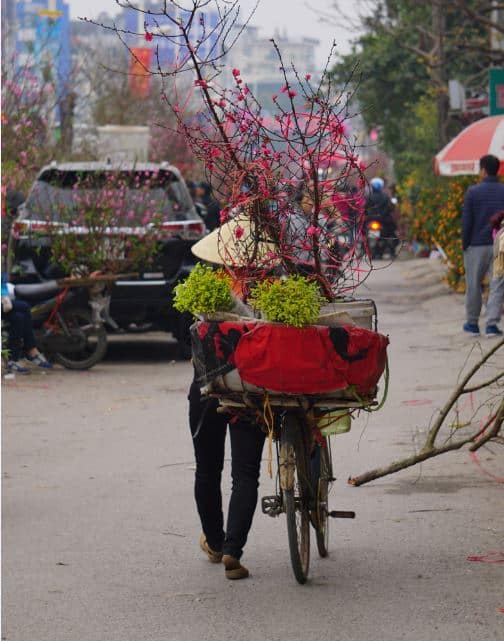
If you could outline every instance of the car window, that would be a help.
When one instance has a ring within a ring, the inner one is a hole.
[[[35,220],[67,221],[78,216],[81,209],[111,206],[120,211],[120,217],[127,225],[143,225],[151,215],[161,215],[163,221],[175,221],[193,218],[192,203],[186,186],[169,171],[123,171],[119,172],[89,171],[64,171],[56,169],[49,169],[39,176],[32,188],[26,202],[27,217]]]

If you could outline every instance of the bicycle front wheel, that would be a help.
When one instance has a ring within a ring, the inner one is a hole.
[[[303,431],[303,424],[298,416],[293,413],[287,413],[283,418],[281,430],[281,445],[280,449],[281,469],[280,475],[286,516],[291,563],[296,580],[302,585],[307,581],[309,568],[310,554],[310,524],[309,501],[310,474],[308,464],[307,446],[305,442]]]
[[[324,443],[320,448],[320,470],[319,477],[317,481],[316,522],[316,538],[319,555],[323,558],[328,556],[329,526],[328,494],[332,477],[332,466],[329,439],[324,439]]]

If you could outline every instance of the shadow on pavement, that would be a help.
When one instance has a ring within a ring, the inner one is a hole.
[[[157,333],[148,334],[130,335],[110,336],[105,362],[165,363],[175,360],[180,360],[180,356],[177,344],[170,335]]]

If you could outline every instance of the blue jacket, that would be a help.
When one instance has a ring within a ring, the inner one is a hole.
[[[492,228],[490,220],[495,213],[504,210],[504,184],[500,183],[498,178],[494,176],[487,176],[479,184],[471,186],[467,191],[465,195],[462,220],[463,246],[465,251],[469,246],[484,246],[493,244],[492,233]]]
[[[7,284],[7,276],[6,272],[2,272],[1,277],[1,297],[9,297],[9,292]]]

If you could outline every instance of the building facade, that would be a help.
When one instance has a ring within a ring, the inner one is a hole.
[[[58,93],[66,93],[71,71],[70,24],[69,5],[63,0],[18,0],[15,4],[15,47],[18,65],[36,70],[45,69],[45,73],[51,73]]]

